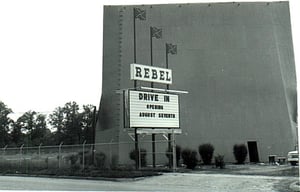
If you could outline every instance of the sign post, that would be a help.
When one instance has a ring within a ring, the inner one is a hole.
[[[138,134],[148,134],[152,135],[152,149],[153,167],[155,167],[155,134],[168,134],[169,145],[169,150],[173,155],[173,168],[176,169],[176,155],[175,134],[180,134],[181,132],[179,120],[179,94],[188,93],[185,91],[169,90],[169,85],[172,84],[172,70],[164,68],[149,66],[134,63],[130,65],[130,74],[131,80],[137,81],[144,81],[154,83],[168,84],[167,89],[163,89],[144,87],[134,87],[134,89],[129,89],[123,90],[124,102],[124,126],[130,129],[134,129],[136,154],[136,157],[139,158],[138,138]],[[139,159],[136,163],[137,169],[140,167]],[[170,165],[172,161],[170,158]],[[172,138],[172,133],[173,135],[173,141]]]

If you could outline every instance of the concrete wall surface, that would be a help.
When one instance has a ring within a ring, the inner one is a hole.
[[[137,7],[146,11],[146,20],[136,19],[136,42],[137,50],[136,54],[137,64],[150,65],[150,26],[162,28],[162,39],[153,38],[153,66],[166,68],[166,56],[165,43],[177,44],[177,55],[169,55],[169,67],[173,72],[173,83],[169,88],[175,90],[185,90],[190,93],[180,95],[180,126],[183,133],[176,136],[176,143],[184,148],[188,147],[197,150],[199,145],[205,143],[210,143],[214,145],[216,154],[225,155],[225,161],[234,161],[233,150],[233,145],[242,143],[247,145],[249,141],[256,141],[260,161],[267,161],[270,154],[286,156],[287,152],[293,150],[296,144],[297,100],[296,79],[288,2],[258,2],[236,3],[143,5],[133,6],[104,6],[103,60],[103,84],[102,97],[96,135],[96,142],[119,141],[131,141],[127,133],[124,129],[123,102],[122,94],[115,91],[134,87],[130,77],[130,65],[133,61],[133,8]],[[126,162],[128,158],[128,151],[119,146],[118,154],[120,162]],[[146,82],[137,82],[138,86],[151,86]],[[158,88],[165,88],[167,85],[153,84]],[[167,146],[159,146],[163,151]]]

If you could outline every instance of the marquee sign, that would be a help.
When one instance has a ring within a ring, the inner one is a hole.
[[[138,80],[152,82],[157,83],[172,84],[172,70],[170,69],[161,68],[138,64],[131,64],[131,80]]]
[[[126,115],[127,115],[129,120],[127,123],[128,127],[135,128],[179,128],[179,102],[178,95],[170,94],[164,94],[160,93],[139,91],[129,90],[126,95],[125,104]]]

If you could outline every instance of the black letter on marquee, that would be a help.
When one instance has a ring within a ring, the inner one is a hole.
[[[142,77],[141,72],[141,68],[139,67],[134,67],[136,68],[136,72],[135,76],[138,77]]]
[[[144,73],[145,71],[144,78],[149,78],[150,77],[149,74],[149,68],[144,68]]]
[[[157,71],[154,69],[152,69],[152,79],[157,79]]]
[[[167,81],[171,81],[171,79],[169,75],[169,73],[170,72],[166,71],[166,79]]]
[[[143,94],[141,93],[139,93],[139,100],[142,100],[143,98]]]
[[[164,102],[170,102],[170,97],[168,96],[164,96]]]
[[[164,71],[160,71],[160,80],[164,80]]]

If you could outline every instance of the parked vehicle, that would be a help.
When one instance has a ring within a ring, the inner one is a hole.
[[[289,152],[287,157],[288,157],[287,161],[293,166],[297,165],[299,162],[299,152],[297,151],[293,151]]]

